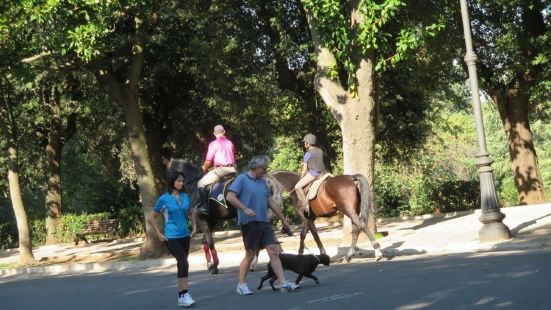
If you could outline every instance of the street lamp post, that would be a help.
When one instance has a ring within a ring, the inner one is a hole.
[[[467,65],[471,89],[472,100],[479,146],[479,152],[476,156],[480,182],[481,198],[481,215],[479,218],[483,225],[479,232],[479,240],[482,242],[491,242],[510,238],[510,233],[509,228],[501,221],[506,217],[500,210],[495,189],[492,164],[493,160],[490,158],[487,150],[485,136],[481,107],[476,64],[477,57],[473,50],[472,45],[471,31],[467,5],[466,0],[460,0],[462,20],[466,47],[466,52],[464,59]]]

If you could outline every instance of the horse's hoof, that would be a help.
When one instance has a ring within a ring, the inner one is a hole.
[[[380,250],[376,250],[375,253],[375,261],[378,261],[382,259],[383,257],[383,255],[381,251]]]

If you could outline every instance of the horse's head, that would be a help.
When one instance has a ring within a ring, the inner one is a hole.
[[[185,189],[189,196],[194,199],[193,193],[196,192],[197,184],[202,175],[201,171],[198,167],[194,165],[192,161],[188,159],[181,159],[177,158],[175,159],[171,159],[168,165],[168,170],[174,170],[179,172],[184,175],[185,183]]]

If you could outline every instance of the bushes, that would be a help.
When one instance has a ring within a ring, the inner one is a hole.
[[[0,249],[13,248],[18,246],[17,233],[17,228],[15,224],[16,223],[9,222],[5,222],[7,223],[0,223]]]
[[[130,236],[143,235],[145,231],[145,227],[144,216],[143,211],[141,205],[137,204],[133,204],[129,203],[125,208],[120,208],[116,217],[120,220],[120,226],[119,235],[122,237]]]
[[[56,232],[56,238],[58,241],[58,243],[67,243],[74,242],[75,235],[84,228],[86,223],[93,220],[106,219],[110,218],[109,213],[99,213],[95,214],[80,214],[82,215],[69,214],[63,215],[60,219],[59,225]]]
[[[455,180],[451,181],[446,181],[434,191],[434,197],[437,204],[437,207],[440,212],[448,212],[468,210],[472,210],[480,208],[480,195],[479,182],[475,180]]]

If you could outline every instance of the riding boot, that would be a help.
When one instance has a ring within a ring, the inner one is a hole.
[[[207,216],[209,213],[209,200],[208,202],[209,196],[209,189],[207,188],[198,188],[199,193],[199,203],[197,207],[197,211],[199,214]]]
[[[309,203],[307,199],[303,200],[305,201],[301,201],[301,203],[302,207],[298,210],[307,218],[309,217]]]
[[[303,207],[302,209],[303,211],[304,216],[307,218],[309,218],[310,212],[309,207],[309,203],[306,203]]]

